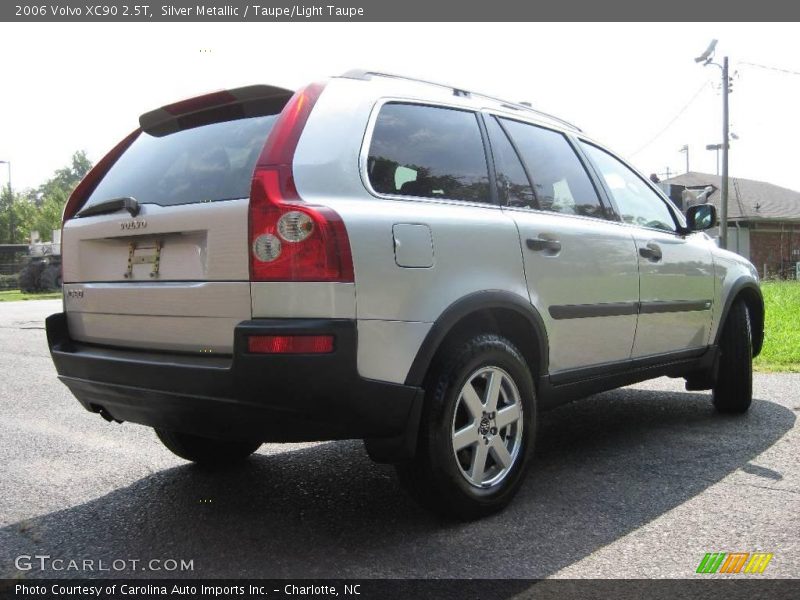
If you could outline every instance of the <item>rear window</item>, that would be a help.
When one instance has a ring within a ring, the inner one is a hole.
[[[368,171],[370,182],[376,192],[386,194],[481,202],[490,202],[488,171],[482,139],[476,116],[473,112],[430,106],[390,103],[383,106],[378,116],[369,150]]]
[[[140,203],[148,203],[166,206],[243,198],[249,197],[252,176],[256,163],[277,115],[264,116],[216,123],[178,132],[162,137],[155,137],[143,132],[113,166],[92,193],[86,203],[86,207],[116,198],[133,197]]]

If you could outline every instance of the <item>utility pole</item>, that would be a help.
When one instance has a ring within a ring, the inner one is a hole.
[[[727,249],[728,233],[728,174],[730,137],[729,132],[729,96],[731,83],[729,76],[729,63],[727,55],[723,59],[722,65],[712,61],[717,42],[714,38],[703,54],[695,58],[695,62],[701,63],[705,66],[711,64],[720,68],[722,72],[722,86],[723,112],[722,116],[723,124],[723,135],[721,147],[722,155],[720,226],[719,246]]]
[[[727,249],[728,233],[728,190],[729,144],[729,101],[730,83],[728,73],[728,56],[723,57],[722,76],[723,119],[721,192],[720,245],[723,249]]]
[[[690,169],[689,156],[689,149],[688,144],[686,144],[680,148],[679,152],[684,153],[685,153],[686,157],[686,173],[689,173]]]
[[[6,164],[8,171],[8,183],[9,205],[9,242],[13,244],[15,241],[15,223],[13,207],[13,193],[11,181],[11,161],[0,160],[0,164]]]

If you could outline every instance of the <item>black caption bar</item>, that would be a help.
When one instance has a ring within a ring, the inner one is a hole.
[[[668,2],[644,2],[640,0],[604,0],[600,2],[587,2],[583,0],[563,0],[559,2],[536,0],[325,0],[318,2],[294,2],[282,0],[178,0],[151,2],[147,0],[126,1],[114,0],[4,0],[0,5],[0,21],[37,22],[285,22],[321,21],[382,22],[388,21],[410,22],[597,21],[701,21],[712,22],[761,21],[791,21],[800,19],[800,4],[783,0],[761,0],[757,3],[731,2],[724,0],[672,0]]]
[[[47,600],[146,600],[166,598],[263,600],[267,598],[350,598],[354,600],[415,599],[434,598],[438,600],[496,600],[515,598],[550,600],[566,600],[596,598],[667,600],[678,598],[702,598],[706,600],[731,600],[761,598],[796,600],[800,595],[800,580],[755,579],[744,576],[740,579],[716,579],[699,576],[690,580],[527,580],[521,579],[487,580],[193,580],[186,579],[166,580],[78,580],[47,580],[29,581],[8,579],[0,580],[0,599],[5,600],[31,598]]]

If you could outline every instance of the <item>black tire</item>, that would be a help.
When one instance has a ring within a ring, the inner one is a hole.
[[[483,334],[457,346],[449,354],[449,360],[435,361],[426,384],[426,395],[416,456],[414,460],[396,465],[401,484],[424,506],[440,514],[466,520],[481,518],[504,508],[512,499],[520,487],[532,454],[535,437],[536,417],[536,400],[533,379],[522,355],[507,339],[491,334]],[[473,411],[462,398],[462,391],[468,383],[478,392],[481,371],[486,371],[486,386],[478,395],[481,402],[490,396],[488,379],[492,373],[500,373],[502,389],[499,395],[504,404],[493,413],[482,412],[483,417],[479,424]],[[518,427],[519,447],[509,429],[501,426],[500,417],[485,422],[487,415],[500,415],[514,389],[508,387],[509,378],[517,390],[522,413],[517,422],[508,428]],[[475,472],[474,466],[467,472],[465,462],[476,464],[479,451],[484,452],[484,465],[491,465],[486,473],[498,472],[496,483],[487,482],[480,487],[469,481],[470,474]],[[458,452],[454,450],[454,432],[473,428],[477,440]],[[504,471],[500,462],[496,459],[495,442],[513,446],[517,450],[505,456],[512,459]],[[457,421],[465,415],[470,417],[466,425]]]
[[[262,443],[243,441],[234,441],[214,439],[178,432],[156,429],[156,433],[161,442],[173,453],[183,459],[203,465],[220,466],[237,463],[243,461],[258,449]]]
[[[747,307],[743,301],[737,300],[732,306],[723,327],[719,349],[719,368],[716,382],[713,388],[713,403],[718,412],[729,414],[742,414],[748,410],[752,401],[752,344],[751,327]]]

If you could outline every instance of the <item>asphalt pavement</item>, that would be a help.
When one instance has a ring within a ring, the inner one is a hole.
[[[298,577],[633,578],[692,577],[705,552],[770,552],[775,555],[762,577],[800,577],[800,374],[757,374],[753,407],[745,417],[728,417],[715,414],[708,393],[685,392],[681,380],[663,379],[598,395],[542,415],[533,468],[513,504],[502,513],[475,523],[446,522],[423,511],[400,488],[391,467],[371,463],[359,441],[265,446],[246,464],[225,472],[203,470],[179,460],[162,447],[151,430],[134,424],[111,424],[83,410],[56,377],[46,345],[43,318],[60,310],[60,301],[0,302],[0,577]],[[18,556],[50,555],[43,571]],[[175,565],[169,560],[191,562],[192,571],[165,571]],[[93,570],[71,570],[69,561],[92,561]]]

